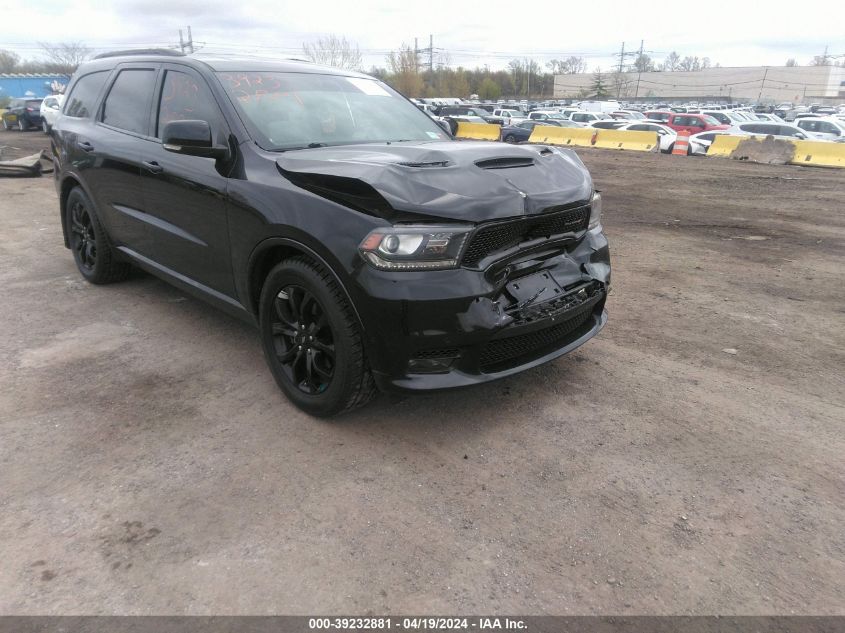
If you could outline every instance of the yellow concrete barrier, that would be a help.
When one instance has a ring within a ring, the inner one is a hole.
[[[716,135],[712,143],[707,151],[707,156],[730,157],[741,141],[749,137],[744,136]]]
[[[649,131],[619,130],[599,129],[594,146],[599,148],[628,150],[639,151],[657,151],[658,147],[658,137],[657,132]]]
[[[542,143],[546,144],[588,147],[592,146],[594,139],[598,130],[591,128],[568,128],[544,125],[535,126],[529,139],[529,143]]]
[[[494,141],[499,140],[501,129],[499,125],[482,123],[471,123],[458,121],[457,126],[456,137],[469,139],[482,140],[490,140]]]
[[[837,167],[845,168],[845,143],[838,143],[819,141],[812,141],[801,140],[792,142],[796,148],[795,154],[791,164]]]

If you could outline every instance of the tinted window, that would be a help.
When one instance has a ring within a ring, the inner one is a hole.
[[[632,125],[628,127],[629,130],[638,131],[649,131],[651,130],[650,126],[641,124],[636,124],[638,125]]]
[[[100,91],[109,74],[106,70],[89,74],[82,77],[76,82],[65,104],[64,115],[77,118],[87,118],[91,117],[96,109],[96,101]]]
[[[158,112],[156,137],[160,138],[164,126],[172,121],[185,120],[202,120],[208,122],[212,130],[216,130],[219,126],[220,116],[213,97],[204,82],[196,80],[193,76],[182,72],[168,70],[165,77]]]
[[[146,134],[148,127],[149,101],[154,88],[155,70],[139,69],[128,69],[120,72],[111,89],[105,101],[103,112],[103,123],[120,129],[142,134]]]

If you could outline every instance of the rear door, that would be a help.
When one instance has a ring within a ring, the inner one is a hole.
[[[226,198],[228,182],[220,164],[213,159],[178,154],[164,150],[161,140],[165,123],[181,120],[203,120],[209,122],[216,144],[226,145],[229,133],[223,116],[205,79],[192,69],[178,64],[165,64],[160,78],[153,115],[154,141],[144,144],[141,159],[145,209],[150,217],[149,224],[154,246],[154,259],[159,264],[215,291],[233,296],[234,290],[229,247]]]

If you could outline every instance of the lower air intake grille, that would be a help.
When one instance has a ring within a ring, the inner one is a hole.
[[[552,207],[540,215],[484,225],[477,229],[471,238],[462,258],[462,265],[475,266],[488,255],[511,248],[525,241],[583,231],[588,227],[591,208],[587,205],[582,207],[561,210],[557,207]]]
[[[529,333],[491,341],[486,345],[481,354],[479,362],[482,371],[496,371],[512,367],[540,356],[556,347],[561,347],[566,343],[573,333],[585,324],[591,316],[594,303],[590,303],[577,310],[564,321],[550,327]]]

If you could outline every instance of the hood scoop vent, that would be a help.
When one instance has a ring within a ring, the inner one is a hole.
[[[448,167],[451,163],[447,160],[442,161],[413,162],[399,162],[395,164],[405,167],[418,168]]]
[[[521,157],[509,157],[495,158],[477,161],[475,165],[482,169],[505,169],[525,167],[529,167],[534,165],[534,159],[531,157]]]

